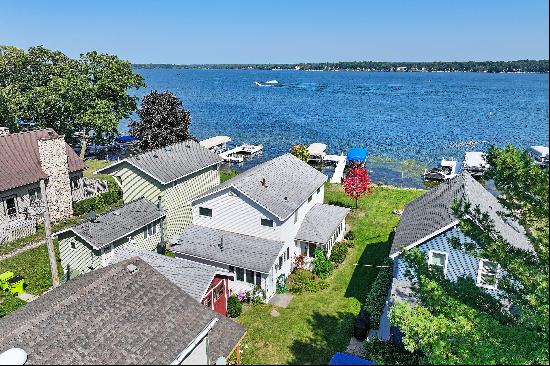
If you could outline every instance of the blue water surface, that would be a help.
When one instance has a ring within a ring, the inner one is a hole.
[[[375,180],[402,185],[419,185],[419,176],[415,173],[401,173],[399,161],[413,159],[421,166],[433,166],[443,157],[454,157],[461,161],[465,151],[484,150],[491,144],[501,145],[511,144],[521,147],[533,145],[547,145],[549,137],[548,110],[548,74],[430,73],[342,72],[317,72],[295,71],[138,69],[148,85],[135,93],[141,97],[153,90],[173,92],[181,99],[185,108],[192,112],[191,132],[200,139],[218,135],[228,135],[237,143],[245,142],[264,145],[264,152],[261,157],[250,160],[244,168],[287,152],[292,144],[319,142],[327,144],[329,153],[338,154],[354,147],[366,147],[371,157],[378,157],[369,166]],[[253,81],[264,81],[278,79],[280,87],[259,87]],[[121,131],[127,131],[127,121],[120,125]]]

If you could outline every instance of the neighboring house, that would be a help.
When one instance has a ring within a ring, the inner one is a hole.
[[[98,171],[98,173],[113,175],[123,191],[123,200],[127,203],[143,197],[156,204],[160,196],[162,208],[166,212],[165,239],[169,242],[187,226],[192,222],[191,205],[192,200],[220,183],[219,172],[219,166],[222,160],[218,155],[201,146],[195,141],[190,140],[127,158]]]
[[[59,241],[59,247],[62,265],[66,273],[71,272],[75,275],[87,272],[106,266],[117,248],[126,247],[132,247],[152,251],[156,250],[162,242],[162,229],[165,213],[152,203],[145,199],[139,199],[95,218],[73,226],[62,231],[55,233]]]
[[[424,255],[430,266],[440,267],[447,279],[454,281],[461,277],[471,277],[478,286],[485,289],[494,296],[498,296],[498,287],[499,279],[502,275],[498,264],[482,258],[476,258],[464,250],[454,248],[450,241],[452,237],[464,244],[474,241],[461,231],[458,220],[453,211],[453,205],[460,199],[471,203],[472,207],[479,206],[482,212],[486,212],[494,222],[495,230],[514,248],[527,251],[534,251],[523,229],[516,221],[503,217],[499,214],[508,212],[490,192],[468,174],[464,173],[438,186],[412,202],[405,208],[395,234],[389,256],[394,260],[392,285],[384,314],[381,320],[379,338],[388,339],[391,331],[398,336],[398,331],[390,327],[387,317],[387,313],[392,303],[402,301],[416,302],[411,287],[411,283],[406,275],[407,264],[400,256],[402,249],[418,248]]]
[[[345,208],[323,204],[325,175],[289,153],[266,162],[244,172],[199,196],[193,200],[193,223],[181,235],[172,249],[178,257],[215,266],[235,274],[234,292],[248,291],[257,285],[265,289],[268,299],[275,293],[278,281],[284,281],[293,268],[293,261],[297,255],[302,254],[311,259],[316,248],[324,249],[330,254],[333,244],[343,239],[345,228],[345,218],[349,210]]]
[[[54,222],[62,220],[72,216],[72,207],[73,197],[80,194],[83,189],[83,173],[85,166],[83,162],[61,136],[51,129],[46,129],[19,133],[7,134],[0,135],[0,205],[0,244],[3,234],[9,236],[8,241],[34,233],[36,220],[41,220],[41,214],[37,211],[35,206],[42,198],[40,186],[40,181],[44,180],[50,215],[50,219]]]
[[[231,293],[229,278],[229,273],[218,268],[211,266],[178,258],[172,258],[149,251],[127,247],[121,247],[114,255],[109,264],[117,263],[134,257],[138,257],[142,260],[146,262],[165,277],[196,300],[211,309],[225,316],[227,315],[227,300]]]
[[[239,352],[239,344],[246,331],[242,326],[206,308],[144,261],[138,258],[132,258],[81,276],[49,291],[8,316],[0,319],[0,353],[18,347],[28,354],[27,364],[169,364],[200,365],[213,364],[222,357],[227,358],[232,351]]]

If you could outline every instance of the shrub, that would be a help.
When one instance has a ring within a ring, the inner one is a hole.
[[[391,341],[387,342],[375,338],[364,343],[365,355],[367,359],[372,360],[375,364],[386,365],[420,365],[425,364],[423,356],[420,352],[416,351],[412,353],[407,350],[402,346]]]
[[[241,314],[242,310],[242,305],[241,303],[235,294],[233,294],[228,298],[227,307],[227,315],[232,318],[236,318],[237,317]]]
[[[108,209],[122,200],[122,192],[119,186],[115,182],[108,181],[108,191],[93,197],[92,197],[73,203],[73,210],[75,215],[79,216],[87,213],[91,211],[103,211]]]
[[[338,264],[342,263],[345,259],[347,254],[348,248],[346,244],[347,243],[339,242],[341,243],[336,243],[332,249],[330,260],[334,263]]]
[[[332,262],[328,259],[325,251],[316,248],[315,253],[315,257],[313,261],[313,272],[322,279],[323,279],[329,276],[333,269]]]
[[[373,283],[365,302],[364,308],[370,317],[370,322],[373,328],[378,328],[381,315],[382,315],[386,300],[387,293],[392,281],[392,262],[389,258],[384,261],[384,264],[388,267],[382,267]]]
[[[354,231],[351,230],[346,233],[344,238],[347,240],[353,240],[355,239],[355,235]]]
[[[304,292],[317,292],[324,289],[328,288],[329,285],[328,282],[319,278],[312,272],[307,270],[301,269],[297,269],[288,277],[287,283],[288,289],[292,293],[298,294]]]
[[[264,302],[266,298],[266,294],[264,290],[259,286],[255,286],[253,290],[244,292],[244,293],[240,292],[237,294],[237,298],[240,302],[256,304],[262,303]]]
[[[369,321],[369,317],[365,309],[361,309],[358,316],[356,318],[354,323],[353,334],[356,339],[363,341],[367,338],[370,326]]]
[[[297,268],[302,269],[305,267],[305,256],[302,254],[298,254],[300,255],[295,256],[294,260],[294,264]]]
[[[345,240],[342,242],[346,244],[345,245],[349,248],[353,248],[355,245],[354,241],[350,240]]]

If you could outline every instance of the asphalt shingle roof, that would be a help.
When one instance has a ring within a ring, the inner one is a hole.
[[[116,253],[109,263],[112,264],[135,257],[138,257],[146,262],[165,277],[196,300],[201,302],[205,293],[208,289],[215,275],[220,274],[226,274],[225,272],[215,267],[179,258],[172,258],[152,252],[134,248],[123,247],[116,250]]]
[[[271,240],[257,237],[234,233],[227,231],[192,224],[188,226],[178,239],[175,245],[170,249],[175,252],[191,256],[203,258],[222,263],[265,273],[269,273],[271,267],[275,262],[285,243],[281,241]]]
[[[336,229],[347,215],[350,210],[347,208],[324,204],[315,204],[305,216],[296,236],[296,240],[301,240],[316,243],[320,243],[324,244],[328,242]]]
[[[167,146],[167,147],[150,151],[124,159],[112,165],[97,171],[103,173],[108,173],[113,171],[115,167],[126,161],[149,175],[161,183],[166,184],[180,178],[184,177],[208,167],[222,162],[223,160],[216,154],[192,140],[188,140],[183,142]]]
[[[458,221],[452,210],[455,200],[463,199],[471,203],[474,208],[477,204],[483,212],[487,212],[494,223],[496,231],[508,242],[513,246],[517,248],[531,251],[532,247],[522,227],[517,222],[507,218],[503,218],[499,213],[506,212],[506,210],[491,193],[467,173],[463,173],[431,190],[422,196],[413,201],[405,208],[395,234],[390,252],[390,256],[399,252],[401,248],[412,244]]]
[[[58,138],[59,136],[56,132],[51,129],[45,129],[0,136],[0,191],[3,191],[38,182],[39,180],[48,178],[46,174],[43,170],[40,162],[38,142],[39,139]],[[86,168],[84,163],[67,143],[66,148],[69,172],[81,171]]]
[[[60,234],[68,231],[72,231],[95,248],[100,249],[114,241],[144,227],[148,224],[165,216],[164,211],[158,209],[157,206],[144,198],[143,198],[114,209],[96,218],[95,222],[86,221],[56,234]]]
[[[203,306],[138,257],[134,258],[80,276],[46,293],[8,316],[0,319],[0,353],[15,346],[21,348],[28,353],[27,364],[168,364],[174,361],[178,356],[215,317],[219,319],[210,332],[208,355],[211,363],[221,356],[227,357],[245,333],[243,327]],[[127,267],[131,263],[138,268],[131,274]]]
[[[230,187],[240,192],[261,206],[281,220],[285,220],[318,188],[326,182],[327,177],[316,169],[290,154],[286,154],[261,164],[244,172],[197,197],[195,201]]]

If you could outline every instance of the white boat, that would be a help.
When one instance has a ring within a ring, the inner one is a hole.
[[[463,170],[468,172],[474,176],[480,176],[486,171],[489,165],[486,160],[486,154],[482,152],[466,152],[462,169]]]
[[[251,154],[255,154],[263,150],[263,145],[260,145],[244,144],[238,147],[236,147],[241,149],[241,152],[239,153]]]
[[[461,166],[457,160],[453,158],[449,159],[443,158],[440,163],[440,167],[424,171],[424,180],[435,181],[445,181],[451,179],[455,177],[459,174]]]
[[[244,160],[244,156],[246,155],[250,156],[260,152],[263,150],[263,145],[242,144],[234,148],[221,153],[219,155],[224,161],[238,163],[242,163]]]
[[[255,81],[255,84],[258,86],[278,86],[279,84],[280,83],[276,80],[272,80],[264,82],[259,81]]]
[[[548,166],[549,164],[549,147],[545,146],[531,146],[529,151],[529,155],[536,161],[536,163],[542,166]]]
[[[309,145],[307,149],[310,157],[309,156],[309,161],[316,162],[321,162],[325,159],[326,153],[327,145],[322,143],[313,143]]]

